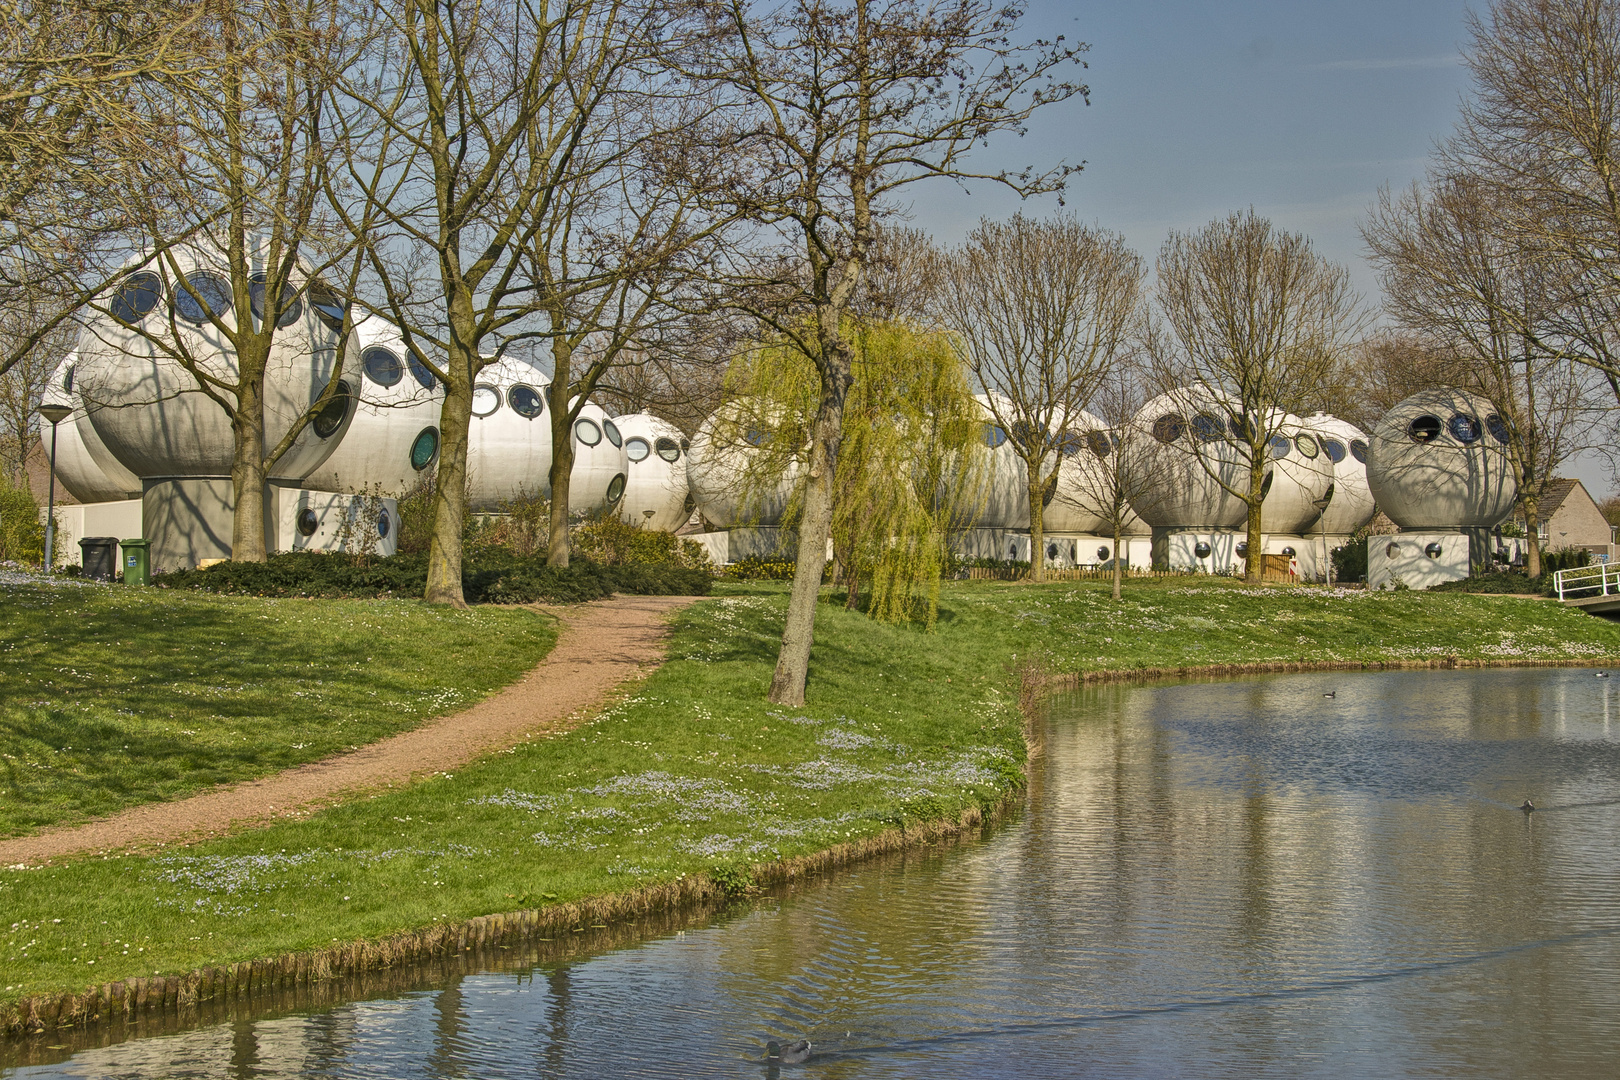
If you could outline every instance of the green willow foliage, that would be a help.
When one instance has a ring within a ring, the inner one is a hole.
[[[949,534],[953,524],[975,517],[983,497],[983,421],[961,360],[945,335],[898,322],[851,322],[851,337],[856,347],[837,469],[832,536],[835,569],[848,591],[847,607],[856,608],[865,588],[868,614],[879,622],[935,624],[941,578],[950,563]],[[717,417],[715,443],[751,452],[737,454],[736,470],[744,507],[759,515],[767,506],[784,505],[783,526],[796,522],[802,503],[802,475],[820,393],[819,378],[812,360],[790,342],[768,342],[739,357],[729,372],[727,390],[733,404]]]

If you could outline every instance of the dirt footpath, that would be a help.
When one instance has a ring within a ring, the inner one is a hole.
[[[79,826],[51,828],[31,836],[0,840],[0,865],[39,864],[66,856],[149,849],[271,823],[280,818],[305,816],[358,791],[405,783],[414,777],[454,769],[492,751],[504,749],[530,736],[568,731],[604,703],[618,685],[649,672],[665,657],[669,613],[693,602],[693,598],[635,596],[564,607],[544,607],[562,621],[558,642],[549,655],[522,679],[468,709],[353,751],[252,781],[241,782],[176,801],[141,805]]]

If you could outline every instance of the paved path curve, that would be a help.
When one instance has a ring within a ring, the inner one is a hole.
[[[360,790],[408,782],[411,778],[456,768],[485,754],[511,746],[529,736],[567,732],[604,703],[614,689],[626,681],[649,673],[664,658],[669,613],[690,604],[694,598],[632,596],[578,605],[544,608],[563,622],[558,641],[550,653],[522,679],[468,709],[355,750],[255,780],[232,784],[179,800],[141,805],[82,825],[50,828],[30,836],[0,840],[0,865],[37,864],[68,856],[147,849],[270,824],[280,818],[305,816]]]

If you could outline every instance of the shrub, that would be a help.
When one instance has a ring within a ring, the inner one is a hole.
[[[1363,582],[1367,580],[1368,560],[1368,540],[1366,536],[1361,536],[1340,547],[1333,549],[1331,554],[1334,580],[1340,582]]]
[[[796,570],[796,561],[781,557],[748,556],[727,565],[722,572],[724,577],[741,580],[791,580]]]
[[[1542,570],[1544,575],[1549,575],[1561,570],[1583,567],[1592,564],[1592,554],[1584,549],[1566,547],[1553,551],[1542,552]]]
[[[667,532],[646,529],[611,515],[587,521],[573,530],[571,537],[573,553],[604,566],[667,565],[714,572],[714,568],[706,550],[702,545]]]
[[[0,562],[8,561],[41,567],[44,560],[44,528],[41,522],[41,509],[27,485],[14,486],[9,477],[0,472]]]

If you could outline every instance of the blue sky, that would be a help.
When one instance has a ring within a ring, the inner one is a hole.
[[[1119,232],[1150,261],[1170,229],[1190,229],[1249,206],[1279,226],[1311,237],[1319,252],[1348,268],[1367,306],[1377,309],[1378,280],[1366,262],[1357,228],[1383,185],[1404,186],[1422,177],[1433,146],[1452,132],[1469,80],[1461,59],[1468,5],[1460,0],[1262,0],[1258,2],[1030,0],[1026,24],[1032,34],[1088,42],[1090,106],[1073,101],[1050,108],[1022,139],[1009,137],[980,152],[981,167],[1046,166],[1060,159],[1087,164],[1071,181],[1065,204],[1084,218]],[[912,223],[946,242],[958,241],[981,217],[1004,218],[1020,208],[1018,199],[988,183],[967,191],[933,180],[913,190]],[[1564,467],[1600,498],[1613,488],[1608,464],[1591,459]],[[1044,214],[1056,209],[1055,197],[1023,203],[1026,213]]]

